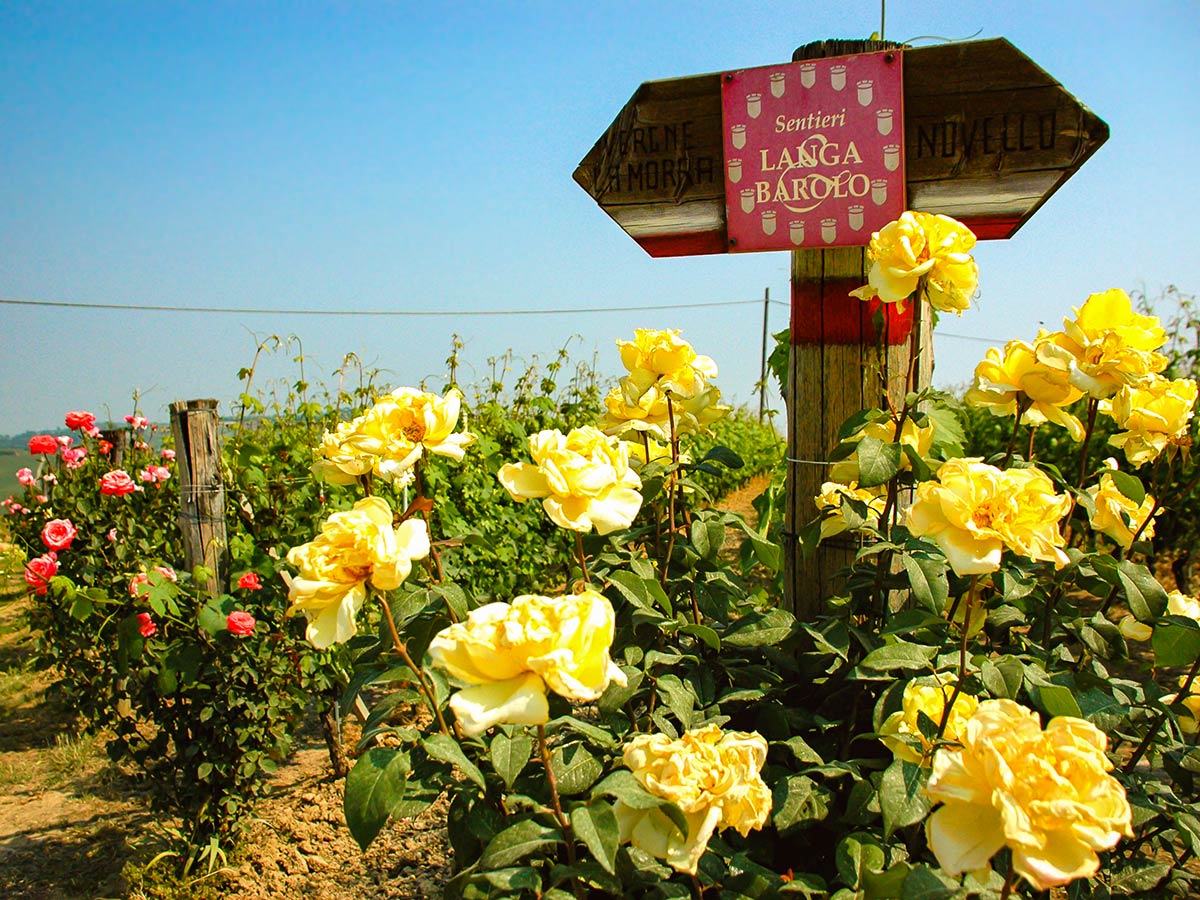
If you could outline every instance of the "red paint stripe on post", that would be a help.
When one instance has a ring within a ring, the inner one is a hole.
[[[728,250],[725,229],[720,229],[708,232],[639,236],[635,240],[652,257],[657,258],[724,253]]]
[[[878,339],[874,323],[877,310],[883,308],[883,325],[887,343],[897,345],[908,342],[913,325],[914,303],[908,302],[902,311],[897,304],[884,304],[877,300],[866,302],[850,296],[850,292],[862,286],[862,279],[831,279],[822,283],[792,281],[792,344],[823,344],[846,345],[874,344]]]

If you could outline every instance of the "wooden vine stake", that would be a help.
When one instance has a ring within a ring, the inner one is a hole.
[[[183,540],[185,565],[189,571],[202,564],[211,574],[203,589],[214,597],[227,591],[229,566],[228,547],[224,514],[225,503],[219,442],[219,420],[215,398],[172,402],[170,409],[180,484],[180,526]]]

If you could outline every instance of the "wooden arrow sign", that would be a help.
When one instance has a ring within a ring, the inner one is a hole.
[[[953,216],[970,226],[980,238],[1008,238],[1108,139],[1108,126],[1006,39],[992,39],[902,50],[906,207]],[[721,84],[724,72],[643,83],[574,172],[574,178],[651,257],[728,252]]]

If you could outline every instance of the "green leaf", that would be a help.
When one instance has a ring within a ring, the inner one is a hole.
[[[593,788],[591,794],[593,798],[601,796],[613,796],[631,808],[639,810],[659,809],[675,824],[682,834],[686,835],[688,830],[686,819],[681,811],[673,804],[647,791],[628,769],[618,769],[605,778]]]
[[[532,819],[527,819],[518,822],[495,835],[488,844],[480,859],[480,866],[485,869],[496,869],[505,868],[544,848],[560,843],[562,838],[558,830],[544,826]]]
[[[572,827],[576,835],[580,838],[603,868],[611,874],[615,872],[615,864],[619,841],[619,829],[616,817],[610,804],[602,800],[595,800],[586,805],[579,806],[572,810],[570,817]]]
[[[579,743],[555,749],[551,757],[551,766],[557,781],[558,791],[565,796],[570,796],[584,792],[593,785],[603,772],[603,765]]]
[[[960,886],[957,879],[951,879],[938,870],[922,865],[915,865],[905,878],[900,900],[949,900],[959,894]]]
[[[504,783],[507,789],[511,789],[517,778],[524,769],[530,758],[534,741],[522,731],[510,737],[498,732],[492,739],[489,752],[493,768]]]
[[[808,763],[823,764],[823,760],[817,752],[801,737],[797,735],[788,739],[784,744],[789,749],[796,760],[803,763]]]
[[[872,872],[881,872],[885,864],[885,853],[875,837],[865,832],[854,832],[843,839],[838,845],[835,852],[835,863],[839,874],[845,883],[856,889],[860,886],[865,874]]]
[[[1051,717],[1064,716],[1082,717],[1082,713],[1072,690],[1066,686],[1053,684],[1042,684],[1032,690],[1037,704]]]
[[[720,445],[716,445],[709,450],[704,456],[701,461],[717,461],[732,469],[738,469],[743,468],[745,464],[741,456],[731,449],[725,446]]]
[[[94,606],[91,600],[82,594],[77,594],[72,602],[70,610],[70,616],[77,621],[83,621],[93,612]]]
[[[774,825],[781,834],[800,825],[825,819],[829,812],[829,792],[806,775],[792,775],[785,780],[776,782],[773,788],[772,819]]]
[[[940,614],[945,607],[949,591],[948,581],[946,572],[947,566],[945,559],[937,559],[921,555],[905,554],[902,558],[904,568],[909,580],[914,598],[928,610]]]
[[[1132,895],[1152,890],[1159,886],[1171,871],[1171,865],[1164,863],[1156,863],[1149,860],[1136,858],[1130,864],[1113,872],[1108,885],[1111,894],[1117,896]]]
[[[1018,658],[1009,656],[995,661],[986,660],[982,663],[980,673],[985,687],[994,699],[1016,699],[1024,678],[1024,665]]]
[[[543,885],[536,869],[528,866],[523,867],[513,867],[484,872],[483,876],[489,884],[509,895],[516,895],[525,890],[537,894]]]
[[[227,630],[227,615],[211,601],[200,608],[197,615],[198,625],[207,632],[214,635]]]
[[[716,559],[725,541],[725,528],[723,523],[697,518],[692,523],[690,531],[690,539],[693,547],[701,558],[710,562]]]
[[[1112,479],[1119,492],[1139,506],[1143,503],[1146,497],[1145,488],[1140,479],[1129,473],[1116,470],[1106,472]]]
[[[1200,625],[1188,617],[1171,615],[1167,617],[1155,625],[1151,641],[1155,656],[1156,665],[1164,667],[1190,665],[1200,656]]]
[[[364,853],[403,797],[407,777],[411,770],[408,754],[394,749],[375,747],[362,754],[346,779],[344,791],[344,809],[348,828]]]
[[[868,488],[887,483],[900,471],[902,459],[902,451],[899,443],[887,443],[874,437],[864,436],[857,444],[856,452],[858,461],[859,475],[858,483],[860,488]]]
[[[881,646],[867,654],[859,664],[862,668],[877,671],[890,671],[896,669],[926,669],[938,651],[937,647],[925,646],[903,642]]]
[[[1163,614],[1167,606],[1167,596],[1165,590],[1144,565],[1136,564],[1123,559],[1118,566],[1118,576],[1126,595],[1130,610],[1140,622],[1150,622]]]
[[[656,607],[669,616],[673,616],[673,610],[669,600],[656,578],[643,578],[629,571],[618,570],[609,575],[610,581],[627,600],[634,605],[648,610]]]
[[[695,716],[695,705],[696,699],[692,692],[688,690],[676,675],[666,674],[657,679],[656,690],[667,706],[685,728],[691,727]]]
[[[738,647],[754,647],[778,644],[790,635],[794,627],[795,619],[789,612],[781,609],[772,609],[764,613],[752,612],[737,620],[723,636],[723,644]]]
[[[454,765],[482,789],[486,790],[486,780],[478,767],[468,759],[458,742],[451,736],[444,734],[435,734],[424,739],[423,744],[426,752],[431,758]]]
[[[696,624],[688,624],[683,626],[679,629],[679,633],[691,635],[697,638],[714,650],[719,651],[721,647],[721,641],[716,631],[707,626]]]
[[[884,772],[880,781],[879,800],[883,819],[885,839],[889,839],[896,830],[923,820],[933,806],[924,790],[925,778],[923,769],[919,766],[902,759],[896,759]]]
[[[452,583],[442,583],[430,587],[431,592],[442,597],[447,606],[458,620],[462,620],[467,617],[469,609],[468,598],[461,587]]]

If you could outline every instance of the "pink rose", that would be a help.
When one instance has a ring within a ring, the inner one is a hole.
[[[56,483],[57,479],[56,475],[51,472],[43,474],[42,479],[44,483],[51,484]]]
[[[131,425],[134,430],[145,428],[148,424],[148,420],[140,415],[132,414],[124,416],[125,421]]]
[[[243,574],[239,579],[237,583],[237,588],[253,591],[257,591],[262,589],[262,585],[257,573],[251,571]]]
[[[46,503],[48,500],[48,496],[44,494],[37,494],[34,499],[39,503]]]
[[[32,437],[29,441],[29,452],[34,455],[43,454],[52,454],[57,452],[57,443],[54,437],[50,435],[45,434]]]
[[[86,448],[80,447],[76,449],[66,448],[62,450],[62,457],[68,469],[78,469],[84,464],[84,460],[87,454]]]
[[[169,461],[174,460],[176,455],[173,449],[166,448],[162,449],[160,454],[162,458]]]
[[[73,437],[69,435],[65,435],[55,438],[59,446],[65,449],[71,447],[73,443]]]
[[[44,595],[47,591],[49,580],[57,574],[59,568],[55,554],[51,552],[30,560],[26,564],[24,573],[26,582],[38,595]]]
[[[254,617],[249,613],[239,610],[228,614],[226,623],[228,631],[232,634],[240,636],[244,636],[252,634],[255,628],[256,623]]]
[[[83,432],[88,436],[94,439],[99,438],[102,432],[98,427],[94,426],[83,430],[85,431]]]
[[[70,519],[57,519],[47,522],[42,531],[41,536],[44,543],[49,550],[60,551],[68,549],[77,535],[77,531]]]
[[[118,538],[117,537],[117,532],[115,526],[106,533],[106,537],[109,542],[116,542]]]
[[[130,580],[129,589],[130,596],[136,598],[142,596],[149,592],[141,590],[141,586],[149,584],[149,575],[145,572],[139,572]],[[177,576],[173,569],[169,567],[154,565],[153,570],[163,576],[163,578],[172,582],[177,582]]]
[[[110,453],[113,446],[111,442],[102,439],[98,443],[98,450],[102,455],[106,455]]]
[[[157,626],[152,619],[148,612],[137,613],[137,617],[139,624],[139,632],[144,638],[148,638],[154,635],[158,631]]]
[[[169,581],[177,583],[178,580],[176,572],[170,567],[156,565],[152,567],[154,571],[160,574]]]
[[[32,486],[36,480],[32,472],[27,466],[17,471],[16,476],[20,485],[27,487]]]
[[[144,469],[139,472],[139,479],[144,482],[152,483],[156,481],[155,475],[148,469]]]
[[[102,494],[109,495],[123,496],[135,491],[137,486],[129,474],[122,470],[113,470],[102,475],[100,479],[100,489]]]
[[[74,430],[87,430],[95,427],[95,415],[89,412],[83,411],[74,411],[66,413],[65,422],[67,428]]]
[[[170,479],[171,475],[170,470],[164,466],[150,466],[149,469],[155,476],[159,482],[165,482]]]

